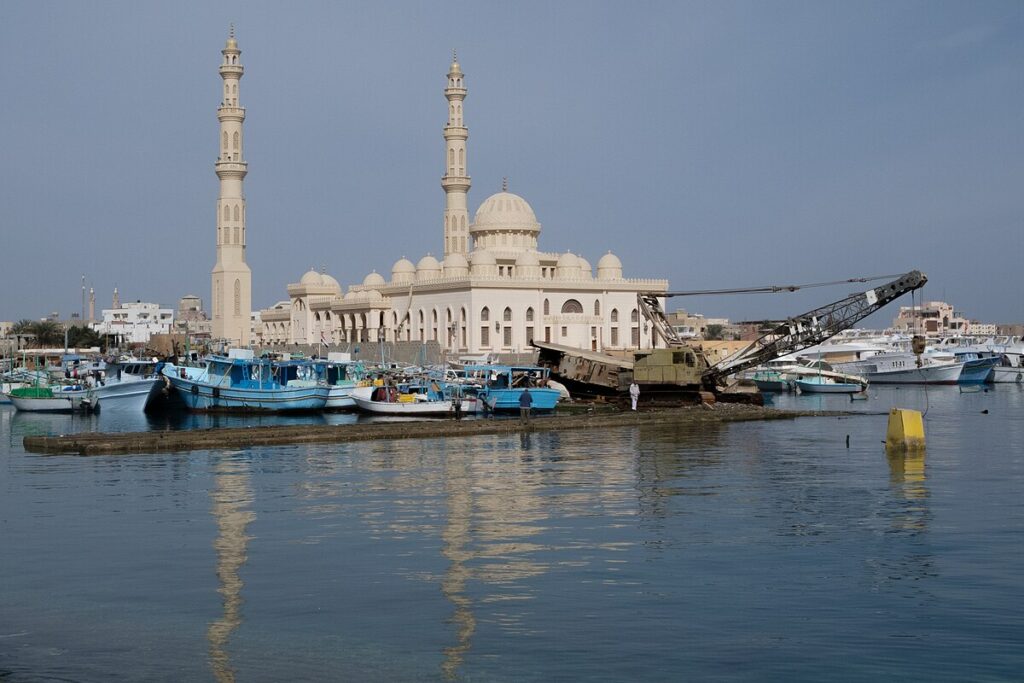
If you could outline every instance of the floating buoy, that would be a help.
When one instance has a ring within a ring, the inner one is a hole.
[[[890,411],[885,444],[887,448],[906,449],[919,449],[925,447],[925,437],[923,423],[923,418],[921,412],[907,409],[894,408]]]

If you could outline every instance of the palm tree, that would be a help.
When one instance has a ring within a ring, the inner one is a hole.
[[[63,345],[64,339],[64,327],[58,323],[52,320],[40,320],[32,323],[28,333],[35,335],[35,341],[34,345],[40,348],[47,347],[54,347]]]

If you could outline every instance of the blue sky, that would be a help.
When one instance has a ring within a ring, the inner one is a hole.
[[[593,264],[609,249],[621,257],[627,277],[667,277],[673,291],[813,282],[923,270],[930,278],[924,298],[949,300],[972,318],[993,322],[1024,322],[1024,2],[533,2],[495,3],[29,2],[0,3],[0,173],[1,321],[79,311],[82,274],[97,291],[97,308],[109,307],[115,285],[123,298],[174,305],[182,294],[198,293],[208,305],[214,253],[220,50],[233,21],[246,69],[239,98],[246,109],[248,251],[255,307],[271,306],[311,266],[325,269],[347,286],[374,269],[387,275],[394,260],[442,252],[444,77],[454,47],[468,79],[470,213],[508,177],[510,190],[529,200],[542,224],[541,249],[579,252]],[[668,305],[735,319],[785,316],[844,297],[851,287],[784,295],[680,298]],[[892,307],[872,321],[883,326],[896,312]]]

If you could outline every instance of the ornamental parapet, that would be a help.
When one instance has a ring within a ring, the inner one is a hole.
[[[444,175],[441,180],[441,184],[444,189],[453,189],[467,191],[471,185],[471,178],[468,176],[454,176]]]
[[[228,120],[243,121],[245,118],[246,109],[244,107],[236,106],[229,106],[223,105],[217,108],[218,120]]]
[[[468,128],[464,126],[454,126],[450,125],[443,128],[443,135],[446,140],[451,139],[459,139],[464,140],[468,139]]]
[[[234,76],[241,78],[244,73],[244,67],[238,64],[232,65],[222,64],[219,68],[219,73],[223,76]]]
[[[538,277],[529,278],[501,276],[464,275],[433,278],[414,282],[397,283],[390,282],[383,286],[354,285],[349,288],[353,291],[360,292],[376,290],[386,295],[407,296],[411,287],[413,292],[435,291],[449,289],[456,286],[460,288],[485,287],[556,290],[575,289],[589,291],[667,291],[669,284],[665,279],[626,279],[602,280],[594,278],[558,279]]]

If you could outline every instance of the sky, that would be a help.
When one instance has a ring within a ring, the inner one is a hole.
[[[0,4],[0,321],[80,312],[82,277],[96,290],[97,310],[110,307],[114,286],[124,301],[150,301],[173,307],[187,293],[209,300],[214,255],[220,52],[233,22],[245,69],[238,98],[247,111],[245,135],[248,262],[253,271],[253,308],[271,307],[309,268],[324,269],[347,287],[374,270],[388,276],[394,260],[442,254],[444,86],[453,48],[466,75],[470,214],[508,178],[509,190],[528,200],[542,225],[540,249],[580,253],[594,265],[609,249],[622,259],[625,277],[666,278],[672,291],[802,284],[923,271],[929,277],[922,299],[948,301],[969,317],[986,322],[1024,322],[1024,3],[927,1],[715,2],[79,2],[8,0]],[[666,306],[736,320],[785,317],[835,301],[868,285],[845,285],[781,295],[675,297]],[[866,321],[884,327],[898,311],[892,305]]]

